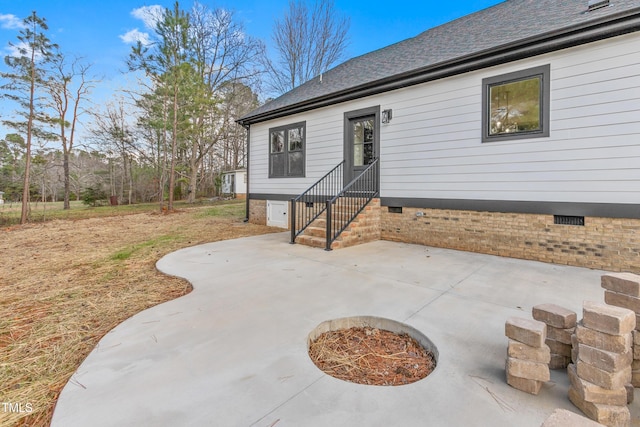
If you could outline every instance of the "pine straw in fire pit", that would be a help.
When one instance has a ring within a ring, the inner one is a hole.
[[[339,379],[360,384],[373,385],[387,385],[394,386],[412,383],[426,377],[432,372],[436,365],[435,359],[432,353],[423,348],[418,342],[406,334],[397,334],[389,331],[368,327],[353,327],[353,328],[330,331],[321,334],[317,339],[310,343],[309,354],[314,364],[325,373]]]

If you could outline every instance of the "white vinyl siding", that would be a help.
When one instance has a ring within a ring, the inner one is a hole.
[[[525,201],[616,203],[640,203],[640,55],[640,32],[597,42],[373,96],[251,126],[251,193],[295,194],[302,191],[343,159],[343,112],[380,105],[380,109],[394,109],[391,123],[380,125],[381,197]],[[546,64],[550,65],[551,84],[549,137],[482,143],[482,79]],[[307,121],[306,179],[268,180],[268,128],[296,121]]]

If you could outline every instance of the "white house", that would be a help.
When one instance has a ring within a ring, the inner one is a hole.
[[[368,221],[369,227],[355,234],[370,233],[371,237],[605,269],[640,271],[640,2],[636,0],[510,0],[432,29],[392,46],[349,60],[242,117],[239,122],[248,129],[249,164],[247,215],[250,221],[293,228],[292,240],[301,241],[300,228],[334,227],[327,248],[332,247],[337,226],[331,221],[306,224],[324,212],[326,199],[336,196],[330,209],[355,216],[371,199],[375,213]],[[351,179],[362,181],[342,192]],[[311,192],[291,201],[319,181]],[[357,194],[358,200],[344,201]]]
[[[221,192],[224,194],[232,194],[238,198],[245,198],[246,196],[247,178],[246,169],[238,169],[233,171],[223,172],[222,175],[222,179]]]

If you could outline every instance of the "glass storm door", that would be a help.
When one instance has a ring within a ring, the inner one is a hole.
[[[376,120],[375,115],[368,116],[349,119],[346,153],[345,183],[347,183],[362,171],[377,157],[375,135],[376,137]]]

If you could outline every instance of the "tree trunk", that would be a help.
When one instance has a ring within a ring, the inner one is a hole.
[[[191,156],[190,161],[190,174],[188,190],[188,195],[187,202],[191,204],[195,203],[196,199],[197,185],[198,172],[199,166],[197,149],[198,145],[197,140],[193,144]]]
[[[31,156],[31,139],[30,130],[28,130],[28,134],[26,150],[25,173],[24,175],[22,200],[21,215],[20,224],[25,224],[28,220],[30,196],[29,188],[30,180]],[[28,128],[30,128],[32,120],[30,116]]]
[[[167,162],[168,149],[167,144],[167,132],[163,128],[161,141],[157,141],[159,142],[158,153],[158,165],[160,166],[159,175],[159,200],[160,212],[164,212],[164,192],[166,180]],[[168,107],[167,105],[168,101],[167,97],[163,97],[163,123],[166,127],[168,111]],[[160,142],[163,144],[160,148]]]
[[[125,200],[125,185],[130,188],[130,176],[131,172],[129,164],[129,157],[123,146],[122,153],[122,174],[120,190],[120,200]],[[129,194],[127,198],[129,204],[131,204],[131,195],[128,189]]]
[[[115,196],[117,195],[116,191],[115,176],[115,167],[111,158],[109,158],[109,176],[110,182],[109,180],[110,186],[110,196]]]
[[[69,156],[69,152],[65,148],[63,155],[63,161],[64,183],[64,205],[63,209],[66,210],[70,209],[70,173]]]
[[[169,212],[173,211],[175,179],[175,174],[177,151],[178,127],[178,91],[177,82],[174,81],[173,117],[173,123],[171,161],[169,181],[169,195],[168,206],[167,208]]]
[[[31,141],[34,113],[35,105],[34,107],[35,87],[36,78],[35,67],[35,49],[31,49],[31,71],[30,94],[29,116],[27,126],[27,134],[25,160],[25,171],[24,175],[21,214],[20,224],[25,224],[28,219],[28,210],[30,199],[29,182],[30,184],[31,152]]]
[[[129,157],[129,185],[128,204],[130,205],[132,204],[133,186],[133,172],[132,159],[133,158]]]

